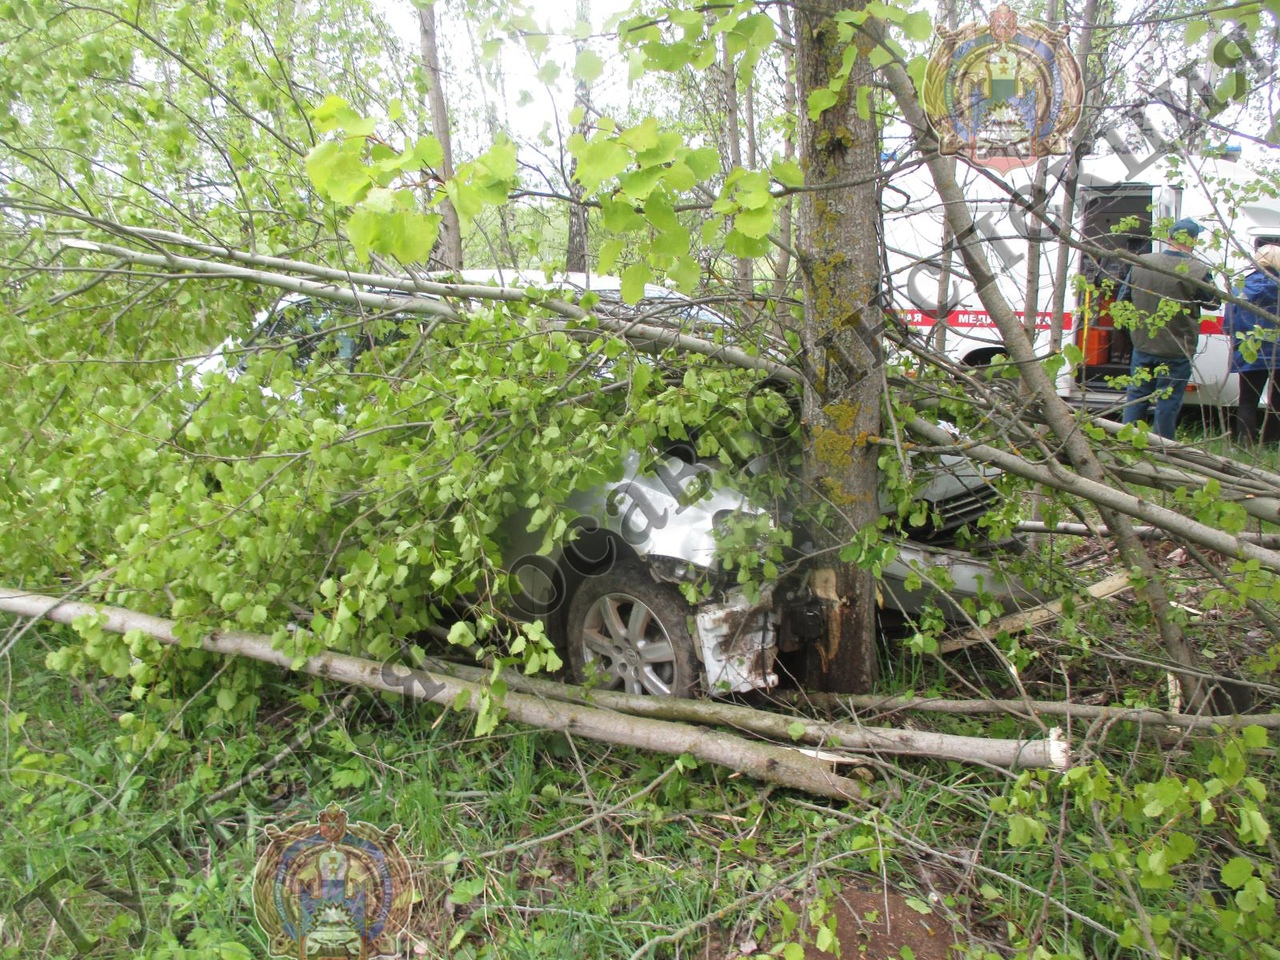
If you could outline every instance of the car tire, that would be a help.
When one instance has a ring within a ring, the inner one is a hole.
[[[701,673],[688,623],[692,609],[673,585],[655,582],[641,563],[619,563],[606,572],[588,577],[577,590],[569,606],[566,631],[569,661],[576,682],[632,693],[689,698],[696,694]]]

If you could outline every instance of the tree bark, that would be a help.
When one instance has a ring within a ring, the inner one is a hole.
[[[419,35],[422,60],[428,83],[428,104],[434,134],[441,146],[443,156],[440,173],[442,179],[447,181],[454,176],[454,170],[449,117],[440,67],[434,0],[419,9]],[[452,204],[447,198],[442,198],[440,205],[442,220],[436,247],[432,255],[445,269],[460,270],[463,265],[459,217]]]
[[[850,751],[854,753],[924,756],[970,763],[974,762],[1012,769],[1039,767],[1066,769],[1070,758],[1070,749],[1057,730],[1050,730],[1048,738],[1031,740],[962,736],[923,731],[865,726],[855,722],[830,722],[799,718],[722,701],[664,698],[597,690],[512,674],[506,679],[511,689],[549,698],[585,703],[622,713],[672,721],[719,725],[780,741],[794,740],[827,750]],[[430,670],[479,682],[488,674],[477,667],[427,661]]]
[[[873,73],[864,48],[833,106],[812,120],[806,107],[811,92],[827,88],[839,71],[846,47],[833,16],[840,11],[861,9],[862,0],[822,0],[796,9],[800,160],[807,186],[799,205],[798,258],[804,293],[805,316],[802,333],[805,361],[804,417],[809,429],[806,453],[806,477],[843,518],[847,533],[856,534],[874,525],[878,518],[878,448],[867,440],[879,434],[881,419],[881,277],[878,241],[880,212],[874,184],[879,170],[879,130],[872,115],[860,116],[856,94],[860,87],[870,88]],[[810,659],[808,683],[819,689],[842,692],[869,691],[876,677],[874,578],[869,570],[842,563],[828,596],[827,638]]]

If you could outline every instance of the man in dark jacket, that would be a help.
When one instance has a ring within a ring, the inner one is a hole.
[[[1209,266],[1192,255],[1193,246],[1202,228],[1194,219],[1186,218],[1177,221],[1170,230],[1169,250],[1147,254],[1132,267],[1116,299],[1131,301],[1138,315],[1129,332],[1132,341],[1131,382],[1127,389],[1122,422],[1150,421],[1154,396],[1154,427],[1156,434],[1172,440],[1198,344],[1201,307],[1216,308],[1221,301]]]

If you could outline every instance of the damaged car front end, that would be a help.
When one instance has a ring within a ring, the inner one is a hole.
[[[775,543],[790,539],[780,520],[736,490],[718,467],[689,456],[661,455],[644,464],[639,453],[629,452],[621,479],[574,495],[565,505],[578,515],[569,539],[549,555],[539,555],[533,538],[516,536],[511,548],[525,553],[508,567],[515,576],[521,611],[548,621],[549,634],[564,642],[575,679],[635,693],[690,696],[700,693],[722,695],[774,688],[779,682],[778,655],[822,640],[827,605],[841,601],[825,584],[836,582],[829,568],[803,558],[804,547],[791,551],[798,559],[777,579],[739,584],[722,568],[722,544],[731,518],[773,530]],[[959,531],[970,526],[998,500],[993,475],[953,459],[932,472],[919,496],[927,503],[932,523],[899,543],[881,572],[878,593],[885,608],[911,616],[933,607],[949,619],[963,619],[965,598],[987,597],[1009,604],[1037,599],[1024,584],[1001,575],[988,560],[954,546]]]

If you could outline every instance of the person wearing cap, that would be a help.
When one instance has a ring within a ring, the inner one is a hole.
[[[1280,346],[1278,342],[1277,314],[1280,310],[1278,280],[1280,276],[1280,246],[1272,244],[1260,247],[1255,256],[1256,269],[1247,276],[1241,294],[1255,309],[1229,304],[1224,312],[1224,326],[1233,347],[1229,370],[1239,374],[1239,398],[1235,422],[1237,443],[1250,446],[1260,439],[1263,432],[1258,409],[1262,396],[1280,364]],[[1277,417],[1276,389],[1273,385],[1268,403],[1268,414]]]
[[[1221,302],[1209,266],[1192,255],[1193,248],[1202,226],[1190,217],[1175,221],[1169,233],[1169,250],[1144,254],[1131,269],[1115,299],[1131,302],[1137,314],[1129,329],[1133,352],[1122,420],[1127,424],[1151,420],[1154,406],[1154,432],[1172,440],[1199,341],[1201,307],[1216,308]]]

